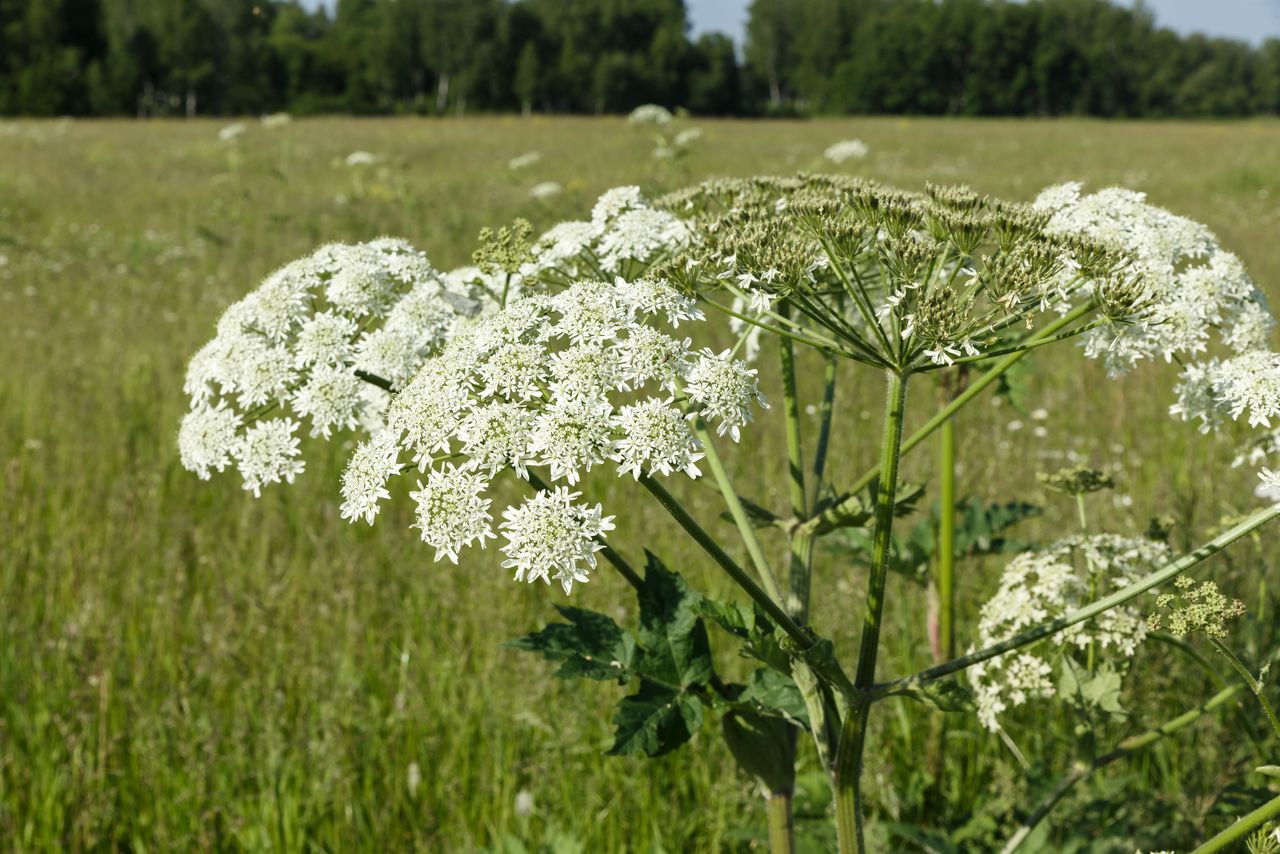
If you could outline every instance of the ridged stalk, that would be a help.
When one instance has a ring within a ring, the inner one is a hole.
[[[874,685],[890,552],[907,391],[907,376],[892,371],[888,377],[879,484],[877,492],[872,561],[869,574],[863,623],[854,688],[866,692]],[[864,698],[850,709],[843,726],[834,769],[835,801],[839,850],[843,854],[861,854],[865,849],[861,777],[870,708],[870,701]]]

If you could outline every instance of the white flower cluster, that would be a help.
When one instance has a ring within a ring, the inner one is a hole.
[[[691,242],[693,234],[688,224],[673,214],[649,206],[636,186],[625,186],[606,191],[593,207],[591,220],[563,222],[546,232],[532,246],[533,259],[519,271],[524,280],[544,276],[570,280],[582,276],[612,277],[616,275],[631,279],[644,269]]]
[[[669,138],[664,133],[657,136],[652,154],[656,159],[669,162],[673,162],[688,154],[691,149],[702,137],[703,133],[699,127],[689,127],[681,130]]]
[[[837,142],[825,149],[823,156],[833,163],[838,165],[852,159],[860,159],[866,157],[869,152],[868,146],[859,139],[850,139]]]
[[[542,156],[540,152],[536,151],[529,151],[512,158],[508,162],[508,169],[512,171],[518,171],[531,166],[539,162]]]
[[[633,109],[627,119],[629,124],[636,125],[656,125],[661,126],[669,124],[673,118],[672,113],[665,107],[655,104],[643,104]]]
[[[1165,544],[1145,538],[1126,538],[1110,534],[1066,538],[1043,550],[1020,554],[1006,565],[996,594],[982,606],[977,645],[983,648],[1008,638],[1028,628],[1062,616],[1089,603],[1093,595],[1100,596],[1123,587],[1172,560],[1172,553]],[[968,671],[977,699],[979,720],[992,732],[1000,728],[999,716],[1034,699],[1053,696],[1057,664],[1063,657],[1091,646],[1124,658],[1131,657],[1146,635],[1146,624],[1139,610],[1131,606],[1120,606],[1054,635],[1054,642],[1018,650],[976,665]]]
[[[1071,183],[1045,189],[1036,200],[1035,207],[1053,213],[1046,230],[1055,235],[1086,235],[1122,250],[1133,258],[1133,270],[1141,275],[1155,303],[1150,317],[1128,326],[1106,325],[1090,333],[1085,345],[1089,357],[1103,357],[1113,375],[1129,370],[1137,361],[1162,356],[1167,362],[1177,356],[1184,359],[1205,352],[1215,331],[1224,345],[1239,354],[1264,348],[1275,322],[1259,289],[1252,283],[1239,258],[1222,248],[1214,234],[1205,226],[1147,203],[1143,193],[1113,187],[1082,197],[1079,184]]]
[[[700,475],[696,463],[703,456],[688,419],[700,416],[737,440],[740,428],[752,419],[752,404],[764,405],[753,371],[727,354],[692,350],[690,339],[678,339],[652,325],[660,317],[672,326],[703,317],[695,302],[661,280],[581,281],[554,295],[532,294],[508,302],[507,307],[458,331],[393,400],[386,413],[387,427],[357,448],[342,478],[343,518],[373,522],[404,457],[427,476],[414,493],[423,540],[436,548],[436,559],[457,560],[460,549],[494,536],[487,492],[491,478],[507,468],[528,479],[530,466],[547,467],[550,480],[568,484],[503,512],[504,553],[518,580],[559,580],[567,593],[574,583],[586,581],[603,533],[613,526],[600,507],[575,504],[578,493],[568,491],[591,468],[612,461],[621,475]]]
[[[1163,356],[1166,361],[1177,357],[1184,365],[1170,412],[1183,420],[1196,420],[1204,433],[1245,415],[1250,426],[1272,428],[1271,420],[1280,415],[1280,355],[1267,347],[1275,322],[1265,298],[1248,275],[1239,258],[1221,247],[1215,235],[1205,226],[1146,203],[1143,194],[1115,187],[1082,197],[1079,184],[1071,183],[1045,189],[1035,203],[1041,209],[1054,211],[1047,230],[1059,234],[1087,234],[1130,252],[1156,303],[1150,318],[1129,326],[1104,326],[1090,333],[1085,350],[1090,357],[1104,356],[1112,374],[1124,371],[1141,359]],[[1280,452],[1280,444],[1273,437],[1256,446],[1250,460],[1258,465],[1268,453]],[[1204,357],[1214,333],[1227,355]],[[1273,497],[1268,472],[1264,469],[1261,497]]]
[[[398,386],[413,376],[426,357],[483,306],[478,292],[448,283],[421,253],[402,241],[383,239],[362,245],[330,245],[269,275],[259,287],[227,309],[217,324],[217,336],[198,351],[188,366],[184,387],[191,400],[191,410],[182,420],[178,440],[181,463],[204,480],[234,463],[255,496],[268,483],[291,480],[304,469],[294,432],[301,425],[285,412],[310,423],[310,435],[328,438],[334,430],[351,430],[376,417],[389,395],[357,377],[357,369],[382,378]]]

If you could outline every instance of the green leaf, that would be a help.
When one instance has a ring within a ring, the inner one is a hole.
[[[1092,675],[1065,656],[1057,687],[1061,695],[1085,709],[1093,709],[1116,718],[1126,718],[1128,713],[1120,705],[1119,698],[1122,687],[1122,677],[1109,662],[1101,663]]]
[[[970,712],[976,709],[976,704],[972,693],[968,687],[953,679],[947,679],[925,683],[905,689],[899,694],[942,712]]]
[[[984,505],[978,498],[968,498],[957,506],[958,517],[956,527],[956,554],[972,556],[1022,551],[1028,547],[1025,543],[1001,536],[1007,529],[1018,523],[1042,514],[1042,508],[1029,502],[1013,501],[1002,504]]]
[[[724,715],[721,721],[724,738],[739,767],[754,777],[771,793],[790,793],[794,786],[794,731],[788,722],[776,716],[760,714],[747,710],[735,710]]]
[[[748,519],[753,526],[759,528],[768,528],[782,524],[785,520],[762,506],[744,498],[738,498]],[[722,519],[728,522],[734,522],[733,515],[726,510],[720,514]]]
[[[1280,778],[1280,766],[1274,765],[1264,765],[1256,768],[1255,771],[1258,773],[1269,777]]]
[[[695,608],[700,596],[688,587],[680,575],[667,569],[656,556],[648,553],[645,576],[638,593],[640,607],[638,641],[644,652],[638,666],[639,671],[660,681],[679,686],[704,685],[712,677],[713,667],[708,636]]]
[[[717,623],[728,632],[742,639],[748,639],[756,627],[756,613],[752,605],[733,602],[725,603],[702,596],[692,606],[695,613]]]
[[[762,713],[779,715],[808,728],[808,713],[802,694],[793,679],[772,668],[758,668],[749,676],[746,688],[739,697],[739,701],[753,705]]]
[[[999,376],[994,394],[1008,401],[1011,406],[1024,417],[1028,417],[1027,402],[1031,394],[1031,378],[1034,374],[1034,369],[1029,360],[1023,359],[1014,363]],[[980,370],[985,370],[996,362],[989,363],[984,361],[975,366]]]
[[[700,729],[703,718],[703,706],[696,696],[685,693],[679,693],[646,681],[637,693],[621,700],[614,715],[615,741],[608,754],[655,757],[665,754],[687,742]]]
[[[558,610],[570,623],[552,623],[539,631],[506,643],[508,647],[539,653],[548,660],[561,662],[561,666],[555,675],[562,678],[582,678],[626,681],[635,666],[637,654],[635,639],[606,615],[574,607],[556,606]]]

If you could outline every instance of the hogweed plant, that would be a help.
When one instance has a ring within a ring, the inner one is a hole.
[[[1012,709],[1053,700],[1076,724],[1081,760],[1023,818],[1004,847],[1019,848],[1077,782],[1189,725],[1248,687],[1276,726],[1263,672],[1255,676],[1228,646],[1228,624],[1242,607],[1184,574],[1280,514],[1280,504],[1261,507],[1195,550],[1177,556],[1158,528],[1147,534],[1107,531],[1087,519],[1087,495],[1112,485],[1106,473],[1080,468],[1043,475],[1043,484],[1074,498],[1080,530],[1041,548],[1009,539],[1004,530],[1039,510],[1019,501],[987,508],[957,499],[954,417],[1042,347],[1073,345],[1117,376],[1153,359],[1176,360],[1182,368],[1170,413],[1209,432],[1237,419],[1265,429],[1280,411],[1280,356],[1266,347],[1274,321],[1242,266],[1207,229],[1116,188],[1085,196],[1074,183],[1048,189],[1032,204],[993,200],[960,186],[904,192],[842,177],[710,181],[649,202],[634,186],[610,190],[584,221],[562,223],[535,239],[526,223],[483,233],[474,266],[444,273],[401,240],[325,248],[272,274],[219,320],[217,337],[193,357],[185,386],[193,407],[178,431],[182,463],[202,478],[235,466],[250,492],[303,475],[299,427],[318,439],[353,434],[359,441],[341,478],[342,518],[374,524],[384,503],[401,496],[416,505],[414,526],[436,561],[458,562],[493,539],[515,581],[558,583],[566,596],[610,566],[639,599],[637,626],[564,604],[557,621],[512,643],[558,664],[557,675],[632,686],[617,706],[612,753],[655,758],[688,743],[714,715],[733,756],[765,793],[769,842],[774,851],[794,850],[793,796],[806,738],[831,785],[839,850],[867,850],[867,753],[873,712],[887,698],[904,697],[941,711],[974,715],[1027,762],[1003,728]],[[1154,637],[1185,647],[1188,633],[1203,634],[1242,679],[1172,720],[1103,751],[1108,722],[1127,719],[1120,692],[1140,647]],[[611,539],[617,512],[587,497],[598,477],[622,478],[647,495],[743,594],[732,602],[705,596],[651,552],[640,561]],[[859,437],[836,402],[836,386],[865,371],[886,386],[878,464],[850,483],[835,482],[827,462]],[[740,495],[722,452],[751,444],[755,422],[766,417],[784,422],[786,507]],[[891,591],[895,607],[931,611],[936,666],[886,680],[877,670]],[[938,432],[940,507],[905,534],[898,519],[913,513],[926,488],[902,483],[900,461]],[[956,564],[1010,554],[974,626],[957,627]],[[713,481],[737,540],[723,543],[680,499],[677,482],[705,477]],[[740,682],[716,670],[710,625],[752,664]],[[835,608],[851,625],[815,625],[814,596],[837,597],[858,579],[865,593]],[[937,390],[937,412],[910,430],[907,394],[923,385]],[[760,358],[775,353],[782,395],[771,408],[757,385]],[[1231,829],[1238,840],[1276,818],[1274,800]],[[1276,434],[1267,433],[1244,454],[1259,467],[1276,448]],[[812,367],[823,377],[818,395],[806,400],[798,378]],[[508,507],[494,505],[497,483],[516,484],[520,497]],[[719,320],[732,331],[733,347],[712,346]],[[1260,495],[1280,486],[1280,476],[1262,467]],[[891,571],[923,583],[894,591]],[[854,649],[834,642],[852,630],[860,637]],[[1159,590],[1154,616],[1141,597]]]

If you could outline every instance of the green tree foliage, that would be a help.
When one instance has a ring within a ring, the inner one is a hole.
[[[1257,46],[1201,36],[1182,37],[1157,27],[1148,8],[1085,0],[752,0],[742,52],[722,33],[690,38],[685,0],[337,0],[314,10],[295,0],[0,0],[0,114],[155,115],[248,114],[274,111],[461,114],[468,110],[618,113],[649,102],[710,114],[779,113],[889,113],[975,115],[1224,116],[1280,113],[1280,39]]]

